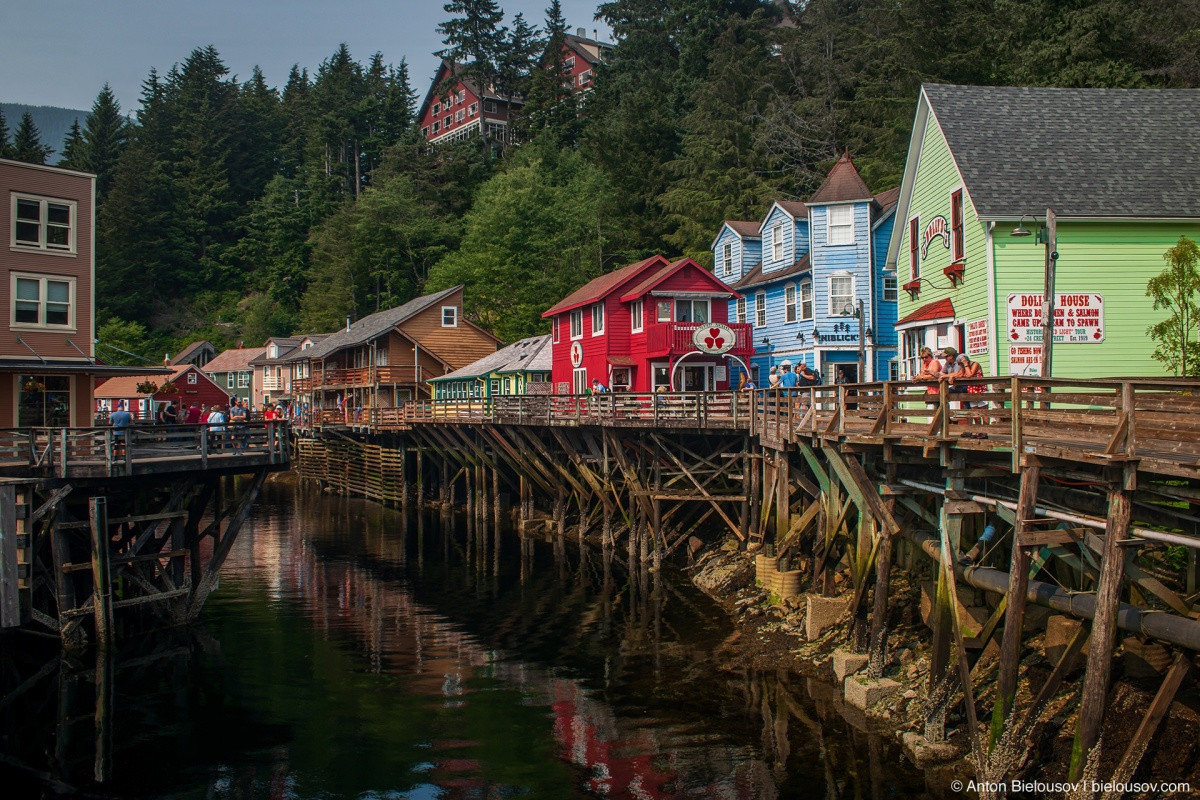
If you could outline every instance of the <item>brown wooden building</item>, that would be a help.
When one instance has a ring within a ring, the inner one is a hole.
[[[427,378],[443,375],[473,362],[496,350],[501,341],[462,316],[462,285],[417,298],[395,308],[371,314],[282,359],[290,368],[291,391],[297,402],[313,410],[343,412],[349,421],[373,408],[394,408],[406,401],[430,396]]]
[[[95,266],[94,252],[95,176],[82,172],[0,159],[0,226],[9,243],[0,249],[0,302],[5,312],[0,328],[0,428],[39,426],[91,426],[95,378],[157,371],[153,369],[115,367],[98,364],[94,358],[95,322],[94,318]]]

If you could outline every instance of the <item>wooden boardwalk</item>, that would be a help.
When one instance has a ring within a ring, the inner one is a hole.
[[[289,460],[288,425],[283,422],[251,422],[237,428],[225,425],[220,432],[203,425],[135,425],[120,431],[107,427],[81,428],[25,428],[0,430],[0,476],[22,479],[41,478],[102,478],[213,470],[232,471],[275,465],[286,465]]]
[[[952,449],[1010,454],[1014,473],[1023,454],[1093,465],[1133,466],[1137,471],[1184,478],[1200,478],[1200,381],[1151,379],[1114,381],[1011,378],[963,381],[979,393],[953,393],[945,383],[931,386],[889,382],[750,392],[507,396],[490,399],[410,402],[398,408],[377,409],[357,415],[323,411],[317,426],[345,426],[373,432],[410,430],[424,425],[501,425],[567,427],[642,428],[696,431],[747,431],[768,447],[782,448],[799,441],[833,441],[849,445],[886,445],[930,449],[948,445]]]

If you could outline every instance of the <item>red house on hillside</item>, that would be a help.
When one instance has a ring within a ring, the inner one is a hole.
[[[598,277],[571,294],[541,315],[552,319],[552,380],[557,394],[582,393],[596,378],[615,391],[651,392],[662,386],[674,391],[704,391],[729,389],[730,361],[745,365],[745,359],[753,353],[752,325],[728,323],[729,300],[741,297],[691,258],[672,262],[658,255]]]

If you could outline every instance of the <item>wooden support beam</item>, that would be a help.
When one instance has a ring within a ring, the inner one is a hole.
[[[1122,758],[1113,774],[1113,782],[1128,783],[1135,773],[1145,751],[1170,707],[1179,688],[1189,671],[1191,666],[1188,656],[1182,652],[1178,652],[1147,712],[1130,742]]]
[[[1072,751],[1069,775],[1072,781],[1079,780],[1099,735],[1107,698],[1116,628],[1116,615],[1120,598],[1124,556],[1120,549],[1120,542],[1129,536],[1131,506],[1129,494],[1120,483],[1109,487],[1109,509],[1099,583],[1097,588],[1096,607],[1081,698],[1078,727]]]
[[[110,645],[113,633],[113,614],[110,573],[109,568],[109,534],[107,514],[107,497],[89,497],[90,538],[92,547],[93,607],[96,630],[96,642],[102,650]]]
[[[1005,724],[1014,706],[1022,642],[1022,632],[1029,576],[1029,555],[1027,550],[1018,544],[1021,535],[1027,531],[1029,521],[1034,517],[1040,473],[1040,464],[1032,463],[1025,466],[1021,474],[1015,531],[1010,562],[1009,583],[1006,598],[1005,626],[1002,641],[996,695],[990,732],[990,742],[994,745],[1001,735]]]
[[[214,544],[212,554],[198,584],[192,586],[192,595],[185,614],[188,621],[194,621],[198,616],[208,596],[215,588],[219,571],[232,547],[240,528],[245,521],[267,475],[266,470],[260,469],[255,474],[237,509],[230,518],[219,541]]]

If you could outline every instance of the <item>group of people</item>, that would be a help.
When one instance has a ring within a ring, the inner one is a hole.
[[[919,350],[920,368],[913,378],[914,382],[935,382],[946,381],[950,392],[978,394],[983,393],[986,387],[982,384],[961,384],[961,380],[983,377],[982,367],[979,363],[972,360],[966,355],[957,351],[954,347],[943,348],[941,361],[937,358],[929,347],[923,347]],[[937,385],[930,385],[926,391],[937,395],[940,391]]]
[[[154,414],[154,424],[167,426],[178,425],[206,425],[211,435],[210,442],[214,450],[220,450],[226,442],[236,455],[243,451],[248,443],[249,435],[245,428],[252,415],[243,398],[231,397],[228,405],[214,404],[208,407],[196,401],[186,405],[169,401],[159,406]],[[122,431],[133,424],[133,414],[127,409],[124,401],[118,401],[108,420],[114,431]],[[287,420],[287,412],[281,405],[268,405],[264,408],[262,418],[266,421]]]

